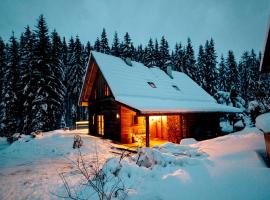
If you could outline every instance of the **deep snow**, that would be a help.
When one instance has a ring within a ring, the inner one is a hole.
[[[270,199],[270,170],[264,162],[265,149],[263,135],[257,128],[247,128],[240,132],[209,140],[198,142],[191,140],[183,141],[182,146],[169,143],[152,148],[141,148],[138,154],[121,161],[119,166],[119,157],[111,153],[112,149],[110,141],[86,135],[82,136],[84,144],[81,150],[88,160],[94,159],[97,148],[100,162],[104,163],[106,159],[111,158],[105,164],[103,168],[106,174],[112,174],[116,168],[120,169],[119,174],[126,188],[128,195],[127,199],[224,199]],[[70,175],[71,185],[77,187],[79,193],[83,192],[84,197],[92,192],[78,188],[79,178],[73,173],[77,168],[69,161],[77,159],[77,151],[72,149],[73,134],[77,131],[63,131],[57,130],[32,139],[26,136],[7,147],[5,140],[1,137],[0,146],[0,199],[58,199],[51,193],[65,194],[58,172],[65,172]]]

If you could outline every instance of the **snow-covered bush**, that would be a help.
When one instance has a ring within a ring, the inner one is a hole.
[[[248,111],[250,115],[252,123],[255,123],[255,120],[257,116],[264,112],[264,106],[261,104],[263,103],[261,103],[256,100],[252,101],[250,101],[248,107]]]
[[[168,166],[169,165],[176,165],[183,166],[187,164],[192,164],[190,165],[197,164],[195,163],[199,161],[196,158],[207,155],[203,152],[202,152],[197,148],[186,145],[182,145],[171,143],[165,143],[165,144],[151,148],[140,148],[135,158],[136,162],[137,165],[146,167],[147,168],[151,168],[157,165],[164,167]]]

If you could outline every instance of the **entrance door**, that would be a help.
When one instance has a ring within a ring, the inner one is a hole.
[[[104,136],[104,115],[97,115],[97,122],[98,134]]]

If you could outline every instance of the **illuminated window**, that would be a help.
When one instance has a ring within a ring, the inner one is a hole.
[[[98,134],[103,136],[104,134],[104,115],[98,115],[97,118],[98,132]]]
[[[172,87],[178,91],[180,91],[179,87],[176,85],[172,85]]]
[[[152,82],[147,82],[152,88],[156,88],[156,85]]]
[[[110,94],[109,88],[106,84],[104,87],[104,94],[105,96],[109,96]]]

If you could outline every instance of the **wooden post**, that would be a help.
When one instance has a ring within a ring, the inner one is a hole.
[[[149,147],[150,146],[149,131],[149,116],[145,116],[146,120],[146,147]]]

